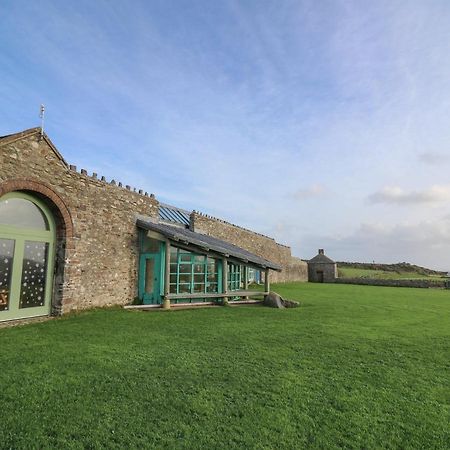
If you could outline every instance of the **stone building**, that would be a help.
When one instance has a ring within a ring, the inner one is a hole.
[[[334,282],[338,276],[337,271],[337,264],[332,260],[324,254],[324,250],[319,248],[318,253],[315,257],[308,261],[308,279],[310,282],[327,283]]]
[[[273,239],[213,217],[162,204],[154,196],[106,179],[69,165],[40,128],[33,128],[16,134],[0,137],[0,321],[52,314],[59,314],[78,309],[117,304],[123,305],[137,299],[145,304],[163,305],[169,308],[171,303],[232,301],[249,295],[247,287],[250,272],[262,274],[265,279],[264,291],[269,290],[269,272],[273,281],[307,281],[307,264],[292,255],[289,247],[279,244]]]

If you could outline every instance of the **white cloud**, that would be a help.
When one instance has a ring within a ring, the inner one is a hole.
[[[450,148],[448,121],[450,114],[450,61],[448,57],[448,31],[450,27],[450,3],[412,1],[408,8],[398,1],[361,2],[356,0],[329,2],[299,1],[216,2],[213,8],[206,0],[175,6],[168,2],[138,2],[131,8],[117,0],[66,2],[17,0],[8,4],[0,18],[0,33],[5,63],[0,68],[0,122],[9,133],[36,125],[39,103],[47,104],[47,132],[69,162],[153,193],[161,200],[190,209],[198,209],[273,236],[290,245],[298,256],[311,257],[324,243],[309,241],[314,230],[333,236],[362,222],[375,223],[386,204],[383,226],[389,229],[401,220],[419,221],[422,208],[389,208],[389,205],[439,205],[443,209],[448,198],[448,166],[442,166],[443,155],[420,150]],[[372,250],[350,239],[342,241],[352,251],[356,248]],[[438,220],[441,208],[427,209],[427,218]],[[365,201],[372,192],[371,201],[383,207],[368,207]],[[380,186],[399,186],[376,192]]]
[[[370,195],[368,198],[371,203],[379,203],[403,205],[420,204],[424,204],[431,205],[443,202],[450,201],[450,185],[435,185],[420,191],[407,191],[399,187],[386,187],[381,190]]]
[[[308,244],[307,254],[313,255],[316,248],[325,248],[328,255],[335,260],[368,262],[375,261],[382,263],[393,263],[405,261],[440,270],[450,270],[450,216],[435,221],[429,220],[413,223],[402,223],[391,226],[380,223],[363,223],[355,230],[344,236],[337,236],[309,235],[305,240]]]

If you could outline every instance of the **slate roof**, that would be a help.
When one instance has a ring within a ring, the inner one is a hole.
[[[159,218],[162,220],[183,225],[183,226],[188,227],[190,223],[190,214],[188,211],[169,205],[160,203],[159,208]]]
[[[330,258],[323,254],[318,254],[313,258],[308,261],[308,263],[323,264],[335,264],[335,261],[331,260]]]
[[[178,241],[198,247],[204,250],[211,250],[225,256],[230,256],[240,260],[246,263],[251,263],[262,268],[267,268],[281,272],[281,266],[258,256],[239,247],[214,237],[196,233],[188,229],[182,228],[160,223],[155,223],[141,219],[137,219],[137,226],[143,229],[155,231],[166,237],[172,241]]]

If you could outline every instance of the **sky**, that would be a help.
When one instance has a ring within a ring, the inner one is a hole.
[[[333,260],[395,263],[404,261],[450,271],[450,4],[449,0],[296,0],[243,0],[239,1],[153,0],[40,1],[0,0],[0,136],[40,125],[39,104],[46,105],[45,131],[69,163],[156,195],[160,201],[213,215],[270,236],[292,247],[293,254],[307,260],[322,247]]]

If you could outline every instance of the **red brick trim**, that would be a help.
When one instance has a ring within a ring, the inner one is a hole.
[[[56,206],[64,223],[65,232],[66,238],[73,238],[73,223],[70,212],[65,203],[59,195],[46,184],[32,179],[20,178],[22,179],[16,179],[5,181],[0,184],[0,197],[8,193],[16,191],[29,191],[38,193],[47,198]]]

